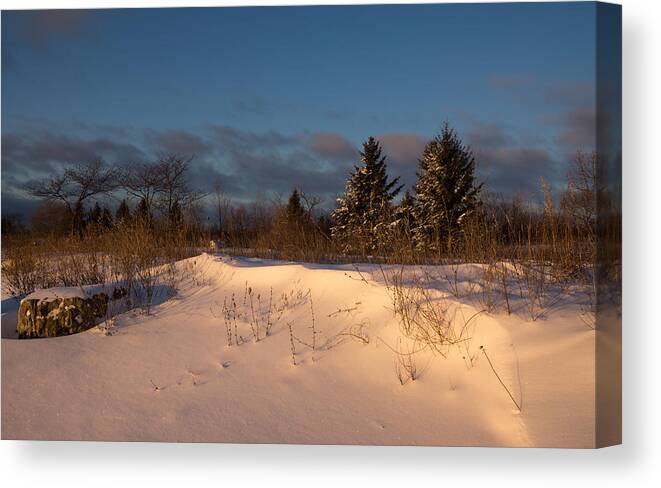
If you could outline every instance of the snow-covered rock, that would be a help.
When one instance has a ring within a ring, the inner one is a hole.
[[[97,319],[101,318],[106,314],[109,297],[104,293],[89,294],[79,288],[53,288],[34,292],[22,300],[19,308],[17,329],[19,338],[53,337],[73,334],[84,331],[96,325]]]

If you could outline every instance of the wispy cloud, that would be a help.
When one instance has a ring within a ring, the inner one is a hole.
[[[323,131],[289,134],[273,130],[250,131],[227,125],[207,125],[196,130],[140,128],[126,128],[103,125],[74,123],[57,127],[42,120],[24,120],[20,128],[2,135],[2,153],[3,199],[9,206],[17,204],[21,197],[20,189],[27,181],[59,169],[65,164],[100,159],[113,164],[126,164],[152,160],[165,152],[194,156],[191,171],[192,185],[203,191],[210,191],[217,180],[229,196],[240,201],[248,201],[260,194],[272,193],[286,195],[294,187],[322,196],[327,207],[332,207],[335,196],[343,191],[347,177],[353,166],[359,162],[359,147],[341,134]],[[486,182],[492,190],[505,193],[516,191],[536,192],[540,176],[558,184],[561,180],[563,161],[541,143],[531,143],[503,125],[473,120],[460,135],[475,152],[479,177]],[[401,182],[410,188],[415,184],[419,158],[430,136],[406,132],[374,134],[381,141],[391,177],[401,176]],[[591,122],[578,113],[571,115],[566,111],[568,119],[547,121],[567,128],[567,133],[558,133],[558,144],[571,145],[586,137]]]
[[[15,34],[17,38],[34,48],[45,48],[55,39],[76,39],[91,32],[91,24],[93,17],[93,12],[89,10],[71,10],[31,10],[3,12],[3,19],[7,18],[7,23],[3,22],[3,27],[10,27]]]
[[[476,159],[478,176],[486,185],[489,190],[497,193],[510,194],[514,192],[531,195],[538,192],[540,177],[544,178],[552,184],[559,185],[560,181],[562,161],[557,159],[550,151],[543,146],[526,144],[526,140],[519,137],[502,126],[490,123],[474,122],[468,131],[467,141],[474,153]]]
[[[306,145],[312,152],[320,156],[333,160],[345,161],[358,158],[358,150],[344,137],[338,134],[325,132],[316,132],[303,138]]]
[[[294,187],[320,195],[329,206],[333,204],[335,196],[342,191],[351,163],[356,162],[358,157],[357,149],[342,135],[326,132],[316,132],[309,134],[286,134],[275,131],[254,132],[223,125],[209,126],[198,131],[143,129],[124,131],[120,128],[104,126],[74,126],[59,131],[54,127],[47,129],[44,121],[24,122],[21,131],[2,134],[2,154],[3,196],[13,195],[11,200],[4,199],[9,206],[16,204],[27,181],[57,171],[65,164],[101,159],[109,163],[122,165],[151,160],[166,152],[194,156],[191,168],[191,184],[203,191],[209,191],[218,180],[228,195],[240,200],[250,200],[258,194],[286,194]]]

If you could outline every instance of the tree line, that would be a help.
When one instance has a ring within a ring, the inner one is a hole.
[[[237,205],[223,193],[219,183],[210,195],[193,189],[188,181],[192,157],[165,155],[154,161],[109,168],[99,160],[68,166],[61,173],[27,186],[26,192],[49,203],[34,214],[32,227],[35,233],[58,233],[80,238],[138,221],[157,231],[169,232],[193,229],[200,243],[213,239],[230,252],[296,260],[395,260],[399,262],[437,261],[445,259],[484,260],[487,254],[520,252],[528,246],[552,246],[554,259],[560,259],[565,251],[589,260],[594,246],[596,217],[595,154],[578,154],[568,171],[566,188],[558,201],[553,197],[547,183],[540,182],[545,204],[535,208],[517,197],[498,198],[488,192],[475,176],[476,162],[473,153],[446,122],[426,145],[418,161],[417,180],[411,188],[404,188],[399,179],[388,174],[387,159],[379,141],[370,136],[363,144],[359,160],[348,176],[345,188],[331,211],[322,210],[320,198],[294,187],[287,201],[259,199],[249,204]],[[114,212],[98,202],[112,194],[120,203]],[[214,218],[203,219],[202,203],[210,204]]]
[[[130,221],[141,220],[151,226],[158,222],[168,229],[179,227],[191,220],[193,205],[205,195],[190,188],[188,174],[192,158],[175,155],[159,157],[156,161],[133,164],[123,167],[106,165],[99,160],[70,165],[59,174],[29,184],[26,189],[29,195],[43,199],[48,204],[38,209],[33,218],[33,230],[43,233],[63,233],[65,226],[69,235],[81,238],[87,233],[98,233]],[[120,191],[124,194],[114,214],[106,205],[101,206],[98,201]],[[137,201],[134,210],[130,208],[129,199]],[[87,207],[88,202],[93,202],[91,208]]]

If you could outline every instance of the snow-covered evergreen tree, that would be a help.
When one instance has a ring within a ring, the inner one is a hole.
[[[415,188],[417,201],[415,212],[416,225],[415,234],[417,244],[424,248],[437,251],[451,248],[454,244],[453,240],[462,223],[478,206],[478,195],[482,185],[476,185],[474,174],[475,160],[471,150],[463,144],[446,122],[442,128],[441,133],[428,143],[419,162],[418,180]]]
[[[361,153],[361,166],[356,166],[348,179],[344,195],[337,199],[338,207],[332,214],[334,225],[331,230],[332,235],[345,251],[350,252],[360,251],[367,252],[373,252],[387,240],[389,226],[392,221],[392,199],[398,194],[402,187],[397,185],[399,178],[388,181],[386,162],[386,157],[382,155],[380,143],[371,136],[363,145],[363,149]]]
[[[395,209],[393,225],[395,226],[399,234],[406,237],[411,238],[413,237],[413,233],[416,227],[415,212],[416,201],[408,189],[404,195],[400,203]]]

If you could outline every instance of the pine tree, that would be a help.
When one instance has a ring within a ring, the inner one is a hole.
[[[307,217],[307,213],[301,203],[300,193],[295,188],[289,198],[285,212],[285,218],[288,226],[302,227],[306,223]]]
[[[96,202],[92,210],[88,213],[87,218],[87,223],[92,225],[94,224],[99,225],[101,221],[102,214],[102,210],[98,202]]]
[[[416,201],[409,191],[407,189],[400,203],[395,210],[395,218],[393,223],[396,227],[401,236],[403,235],[412,240],[414,230],[416,229],[415,211]]]
[[[90,233],[99,234],[108,229],[112,226],[112,215],[110,211],[107,207],[101,207],[97,201],[91,211],[87,213],[85,224],[85,232]]]
[[[307,239],[312,231],[313,222],[308,211],[304,207],[301,202],[301,196],[298,190],[294,189],[291,194],[285,207],[280,210],[277,220],[271,231],[274,245],[284,252],[284,257],[294,259],[301,257],[306,252]]]
[[[445,123],[442,128],[441,133],[428,143],[419,162],[420,166],[416,188],[417,203],[415,212],[416,226],[416,242],[422,247],[439,252],[444,248],[451,251],[457,233],[462,223],[477,207],[479,203],[477,197],[482,185],[476,185],[474,175],[475,163],[472,151],[461,142],[454,131]]]
[[[130,217],[130,209],[126,200],[127,199],[122,199],[118,208],[115,216],[115,220],[118,224],[122,222],[126,222]]]
[[[102,210],[99,223],[104,230],[110,229],[112,227],[113,223],[113,219],[112,214],[108,208],[104,206]]]
[[[142,198],[136,208],[133,216],[135,220],[141,223],[151,224],[152,217],[146,200]]]
[[[386,243],[388,230],[392,219],[392,199],[401,191],[402,185],[397,186],[399,178],[388,181],[386,162],[386,157],[382,155],[380,143],[371,136],[363,145],[363,150],[360,154],[362,165],[354,166],[354,170],[349,176],[344,195],[337,199],[338,207],[332,214],[334,225],[331,230],[331,234],[342,246],[345,252],[360,250],[369,252],[373,252]]]

